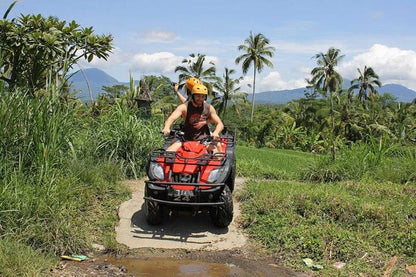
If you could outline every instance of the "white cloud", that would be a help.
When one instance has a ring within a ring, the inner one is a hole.
[[[171,73],[174,71],[175,67],[179,65],[184,57],[175,56],[173,53],[167,52],[158,52],[150,54],[144,53],[135,54],[133,58],[133,63],[130,68],[134,71],[139,71],[143,73]]]
[[[115,65],[116,64],[123,64],[127,60],[125,56],[122,52],[121,49],[116,47],[112,51],[107,59],[108,60],[95,58],[88,64],[85,60],[84,64],[89,66],[90,67],[95,67],[105,70],[103,69],[108,69]]]
[[[175,32],[173,31],[162,30],[154,29],[156,30],[151,30],[143,34],[142,35],[141,37],[146,40],[153,41],[166,42],[170,42],[174,40],[177,37]]]
[[[353,79],[358,77],[357,67],[362,71],[365,66],[372,67],[379,76],[380,80],[383,84],[391,83],[395,83],[403,85],[412,89],[416,89],[416,52],[411,50],[404,50],[394,47],[390,47],[379,44],[375,44],[366,52],[354,56],[352,60],[344,62],[340,65],[340,72],[345,78]]]
[[[204,67],[206,68],[210,66],[209,63],[211,62],[215,64],[216,65],[218,64],[219,60],[217,57],[213,56],[206,56],[208,55],[205,56]],[[186,59],[191,60],[193,62],[194,62],[198,59],[196,58],[198,57],[192,58],[188,56],[187,58],[186,56]]]
[[[309,74],[309,77],[312,70],[312,68],[310,67],[305,67],[303,66],[299,68],[298,71],[306,76],[308,76]]]
[[[108,60],[95,58],[89,63],[86,60],[82,59],[78,62],[79,68],[88,68],[92,67],[97,68],[104,71],[108,74],[120,81],[128,81],[129,75],[128,67],[130,67],[129,62],[131,59],[130,57],[121,51],[121,49],[116,47],[109,56],[107,59]],[[77,66],[73,69],[77,70]]]
[[[277,49],[275,54],[279,55],[281,52],[285,53],[298,54],[309,55],[311,59],[316,53],[324,52],[331,47],[334,47],[342,49],[345,48],[345,44],[341,41],[332,41],[316,43],[307,43],[309,44],[293,42],[285,41],[277,41],[271,45]]]
[[[306,83],[304,79],[298,79],[286,81],[282,79],[281,74],[277,71],[273,71],[269,73],[264,77],[257,75],[256,82],[256,93],[266,91],[275,91],[305,87]],[[251,88],[247,86],[252,84],[253,78],[252,76],[245,76],[242,82],[241,81],[242,86],[242,90],[247,90],[245,91],[251,92]]]
[[[174,73],[174,71],[177,66],[182,64],[184,57],[175,55],[169,52],[159,52],[150,54],[146,53],[139,53],[134,55],[132,65],[129,67],[134,71],[138,71],[142,73],[158,73],[167,74]],[[206,56],[205,59],[204,65],[206,68],[210,65],[208,63],[212,61],[216,65],[218,62],[218,58],[213,56]],[[185,57],[188,59],[190,57]]]

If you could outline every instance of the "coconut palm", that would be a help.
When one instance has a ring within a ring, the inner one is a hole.
[[[245,99],[246,94],[240,91],[241,87],[239,87],[239,83],[242,79],[242,77],[236,78],[238,79],[233,79],[231,75],[235,73],[235,70],[231,69],[225,68],[225,73],[224,71],[223,78],[219,82],[215,83],[214,88],[215,94],[217,95],[212,101],[212,103],[217,110],[220,115],[221,113],[224,121],[226,113],[228,103],[230,102],[235,105],[236,101]]]
[[[359,78],[351,80],[351,87],[349,88],[349,92],[353,92],[355,90],[359,89],[358,96],[358,100],[363,101],[368,100],[375,101],[376,96],[378,95],[378,91],[375,89],[375,85],[381,87],[381,82],[379,81],[379,77],[374,71],[371,67],[365,66],[363,72],[358,67],[357,70],[359,73]]]
[[[340,55],[340,50],[332,47],[325,53],[320,53],[315,55],[314,57],[317,61],[318,66],[312,69],[311,73],[312,77],[310,83],[317,89],[330,94],[330,111],[332,130],[332,158],[335,159],[335,141],[334,134],[335,130],[334,109],[334,93],[340,90],[341,84],[344,82],[341,76],[335,69],[339,62],[345,55]]]
[[[188,78],[193,77],[200,79],[208,88],[209,92],[212,93],[212,88],[214,83],[220,79],[216,75],[216,68],[214,62],[210,61],[208,68],[205,68],[206,56],[202,54],[196,54],[192,53],[188,59],[184,59],[182,62],[183,65],[178,66],[175,68],[175,72],[179,72],[179,81],[181,88],[185,82]]]
[[[255,99],[255,92],[256,72],[260,73],[263,69],[265,65],[273,67],[272,62],[265,57],[273,57],[275,48],[269,45],[269,40],[263,34],[259,33],[254,35],[250,31],[250,36],[246,39],[242,45],[238,46],[238,50],[243,50],[245,53],[235,59],[236,64],[242,63],[242,69],[244,74],[246,74],[253,63],[253,83],[252,102],[251,121],[253,120]]]

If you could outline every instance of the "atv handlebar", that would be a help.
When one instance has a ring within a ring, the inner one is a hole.
[[[184,136],[186,134],[182,131],[180,130],[176,130],[175,129],[171,130],[168,136],[165,136],[164,132],[162,131],[160,131],[161,134],[166,137],[178,137],[180,138]]]
[[[214,145],[220,141],[220,139],[214,139],[214,137],[210,136],[208,136],[204,138],[200,141],[202,144],[209,145]]]
[[[182,141],[185,141],[185,137],[184,139],[185,134],[183,131],[175,129],[174,129],[172,130],[171,130],[168,136],[165,136],[163,131],[160,131],[160,132],[164,137],[168,138],[178,138]],[[199,141],[201,142],[201,143],[206,145],[211,144],[215,144],[221,140],[219,139],[215,139],[211,136],[208,136]]]

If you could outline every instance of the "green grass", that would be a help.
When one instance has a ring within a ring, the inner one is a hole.
[[[237,169],[238,175],[246,177],[268,178],[277,179],[298,179],[302,171],[310,165],[314,163],[316,159],[316,155],[297,151],[278,149],[255,148],[238,145],[236,150],[237,164]]]
[[[50,256],[46,256],[40,251],[36,251],[24,244],[14,240],[4,239],[0,239],[0,276],[10,277],[19,276],[48,276],[50,273],[50,269],[55,265],[57,260],[56,257]]]
[[[315,163],[308,165],[302,172],[301,179],[308,181],[326,182],[354,180],[358,181],[363,180],[371,180],[379,182],[408,183],[416,183],[416,175],[415,171],[416,165],[416,148],[411,146],[392,145],[387,147],[381,148],[373,144],[358,144],[342,148],[337,154],[335,162],[328,156],[318,156]]]
[[[375,172],[366,172],[367,179],[325,183],[301,182],[299,172],[310,166],[314,158],[308,154],[290,151],[262,149],[247,149],[241,146],[238,150],[238,160],[243,156],[243,163],[248,163],[250,159],[255,160],[256,168],[252,170],[249,166],[237,167],[249,180],[244,188],[237,195],[242,202],[242,224],[252,239],[263,245],[271,254],[281,258],[286,265],[301,271],[308,269],[302,261],[303,258],[310,258],[316,263],[324,266],[324,270],[316,271],[315,274],[325,276],[357,276],[361,274],[368,276],[381,276],[393,255],[399,258],[393,272],[398,276],[405,272],[405,265],[416,264],[416,186],[414,182],[389,182],[367,177]],[[331,265],[338,261],[346,262],[346,266],[339,271]],[[381,162],[392,163],[393,156]],[[267,181],[258,177],[268,177]],[[396,159],[393,163],[400,164]],[[241,165],[239,160],[237,166]]]
[[[157,132],[160,128],[157,122],[137,118],[130,110],[114,105],[107,113],[93,116],[86,107],[63,104],[57,96],[59,93],[52,91],[43,97],[33,98],[19,92],[1,94],[0,103],[0,147],[0,246],[0,276],[16,276],[5,270],[11,269],[21,276],[43,276],[44,269],[54,263],[61,254],[83,254],[91,250],[92,243],[103,244],[109,251],[121,249],[115,239],[114,228],[118,221],[117,212],[118,206],[129,197],[130,193],[118,182],[127,176],[141,176],[150,150],[162,138]],[[34,260],[38,265],[30,267],[30,259]],[[19,257],[12,257],[13,250]]]
[[[383,266],[388,262],[389,258],[395,255],[405,258],[412,263],[416,262],[416,188],[410,185],[406,186],[388,183],[352,183],[308,184],[297,182],[267,181],[250,181],[239,196],[243,203],[243,218],[242,222],[250,236],[265,246],[269,251],[277,256],[282,256],[286,264],[301,270],[305,268],[302,262],[302,258],[310,258],[319,264],[324,265],[324,269],[321,274],[330,276],[336,272],[331,265],[337,261],[346,262],[348,266],[342,270],[346,275],[350,274],[357,275],[361,273],[372,275],[381,275]],[[365,254],[365,261],[361,260]]]
[[[75,164],[69,164],[65,171],[57,172],[52,179],[45,179],[42,185],[35,184],[32,178],[19,175],[12,176],[0,182],[0,210],[1,214],[0,225],[1,237],[7,238],[12,243],[19,243],[28,247],[22,249],[22,253],[26,248],[27,252],[20,256],[31,255],[31,251],[39,252],[38,259],[44,258],[46,263],[50,256],[58,257],[63,254],[85,253],[90,251],[92,243],[98,243],[106,246],[108,250],[117,249],[114,234],[114,227],[118,221],[117,214],[117,207],[131,195],[125,187],[120,185],[116,180],[122,177],[119,167],[110,163],[89,164],[80,162]],[[9,267],[11,263],[16,262],[15,267],[19,267],[22,261],[14,259],[10,260],[6,255],[6,249],[0,249],[0,268]],[[36,268],[28,269],[26,275],[36,276]],[[0,244],[0,248],[6,246]]]

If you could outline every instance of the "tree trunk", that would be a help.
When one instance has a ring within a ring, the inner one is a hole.
[[[333,93],[334,92],[330,91],[330,107],[331,105],[330,112],[331,116],[332,134],[331,138],[332,142],[332,150],[331,148],[332,160],[334,161],[336,157],[335,148],[335,129],[334,112],[333,97]]]
[[[251,117],[251,121],[253,121],[254,113],[255,97],[255,88],[256,78],[256,74],[257,68],[256,70],[256,66],[254,63],[254,72],[253,77],[254,75],[253,81],[253,85],[252,100],[252,104]]]
[[[226,113],[227,105],[228,100],[226,99],[225,98],[225,102],[223,114],[223,122],[225,125],[224,121],[225,122]]]

